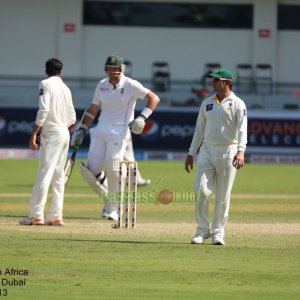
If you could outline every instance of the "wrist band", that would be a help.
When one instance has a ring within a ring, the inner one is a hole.
[[[152,114],[152,110],[146,107],[145,107],[141,113],[140,115],[146,119],[148,119],[151,114]]]

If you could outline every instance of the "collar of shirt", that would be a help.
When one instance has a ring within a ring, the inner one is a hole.
[[[225,102],[227,100],[233,99],[234,95],[234,94],[232,91],[229,96],[225,98],[221,101],[220,102],[216,94],[212,97],[212,98],[215,103],[219,105],[220,104],[223,102]]]
[[[116,85],[116,89],[117,89],[124,84],[125,80],[125,78],[124,74],[121,74],[119,82]],[[109,82],[109,78],[107,78],[106,82],[106,86],[111,90],[115,89],[113,85]]]
[[[47,79],[62,81],[62,78],[59,76],[54,75],[56,76],[51,76]]]

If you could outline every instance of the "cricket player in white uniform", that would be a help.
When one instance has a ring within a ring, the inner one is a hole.
[[[134,162],[135,160],[133,145],[132,140],[131,134],[130,132],[130,136],[127,142],[127,144],[124,155],[123,160],[128,161]],[[108,193],[107,186],[107,179],[105,175],[105,172],[101,172],[101,173],[97,178],[101,186],[101,189],[104,194]],[[137,181],[137,186],[139,187],[151,184],[151,180],[149,179],[144,179],[141,174],[141,173],[137,167],[136,171]],[[110,211],[110,204],[105,202],[106,199],[104,199],[104,205],[102,209],[101,210],[101,216],[104,218],[109,218],[109,215],[108,211]],[[133,166],[130,166],[132,174],[133,174]]]
[[[30,216],[22,219],[18,222],[22,225],[50,225],[59,226],[63,225],[64,176],[64,167],[66,160],[69,146],[70,136],[68,128],[76,123],[76,116],[72,100],[71,90],[64,84],[61,78],[63,65],[58,59],[53,58],[46,62],[46,73],[49,77],[39,83],[39,107],[29,143],[29,147],[33,150],[38,148],[37,136],[40,129],[42,127],[39,160],[39,165],[37,177],[32,193],[30,201]],[[52,203],[45,221],[44,217],[44,211],[50,184],[52,187]]]
[[[197,226],[196,233],[191,242],[193,244],[202,244],[204,239],[212,238],[212,245],[225,245],[224,241],[225,233],[224,228],[227,223],[230,203],[230,197],[237,170],[244,166],[244,153],[246,149],[247,139],[247,111],[245,103],[232,92],[232,87],[233,75],[229,70],[221,69],[208,75],[212,78],[212,84],[213,88],[216,93],[212,96],[204,100],[200,108],[195,131],[193,138],[185,163],[185,168],[188,173],[193,169],[193,157],[199,151],[195,184],[195,189],[197,193],[196,209],[195,213]],[[213,192],[215,195],[215,205],[213,221],[210,229],[208,218],[208,200]]]
[[[91,140],[88,155],[86,168],[81,163],[81,173],[85,181],[97,192],[97,189],[101,190],[96,177],[103,169],[106,172],[109,195],[117,195],[119,176],[119,166],[124,157],[124,153],[130,136],[130,131],[135,134],[141,134],[145,125],[145,121],[152,113],[159,102],[159,97],[154,93],[137,81],[127,77],[124,74],[125,67],[123,57],[112,55],[107,58],[105,65],[105,70],[108,77],[100,81],[96,87],[91,105],[87,109],[80,125],[79,129],[74,132],[71,139],[71,146],[78,149],[84,138],[85,134],[100,109],[101,111],[97,126],[89,130]],[[106,208],[107,218],[118,221],[117,204],[116,199],[109,199]],[[134,119],[134,111],[137,99],[144,99],[147,101],[146,106],[138,117]]]

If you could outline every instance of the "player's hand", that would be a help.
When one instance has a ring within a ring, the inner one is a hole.
[[[232,163],[235,168],[238,169],[242,168],[244,165],[244,152],[240,151],[239,150],[235,156],[234,155],[233,163]]]
[[[32,134],[30,139],[29,142],[29,147],[31,150],[35,150],[39,148],[39,138],[36,134]]]
[[[80,128],[74,132],[71,137],[70,144],[71,146],[74,151],[78,150],[82,143],[84,139],[86,131],[84,128]]]
[[[140,134],[142,133],[145,126],[145,118],[142,116],[137,117],[136,119],[129,123],[129,127],[132,133],[136,134]]]
[[[185,162],[185,169],[189,174],[190,172],[193,168],[193,156],[191,155],[187,155]]]

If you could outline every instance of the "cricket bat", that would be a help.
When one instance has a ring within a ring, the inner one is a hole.
[[[73,151],[71,156],[67,159],[64,170],[65,174],[65,187],[66,187],[70,177],[75,164],[75,160],[77,152],[78,151]]]

